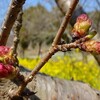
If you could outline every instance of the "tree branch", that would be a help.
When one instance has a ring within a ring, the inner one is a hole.
[[[22,26],[22,17],[23,13],[22,10],[21,10],[18,15],[14,25],[14,35],[15,35],[14,39],[14,43],[12,49],[13,47],[13,54],[16,54],[17,50],[17,48],[19,41],[19,33]]]
[[[23,11],[21,10],[18,15],[14,25],[14,36],[15,34],[14,38],[14,42],[12,48],[12,55],[15,59],[16,61],[15,66],[19,66],[19,63],[17,57],[17,49],[19,41],[19,32],[22,26],[22,19]]]
[[[12,0],[10,5],[6,16],[2,25],[0,33],[0,45],[6,45],[7,40],[9,36],[11,29],[17,17],[17,16],[21,9],[23,4],[25,3],[25,0]]]
[[[83,9],[81,5],[79,4],[78,6],[73,13],[73,14],[70,21],[71,27],[72,25],[72,28],[75,23],[78,16],[84,13],[86,14],[86,13]],[[55,0],[56,3],[58,7],[61,11],[64,15],[68,9],[69,5],[69,2],[71,2],[71,0]],[[99,66],[100,64],[100,55],[92,54],[96,60],[98,64]],[[97,0],[97,1],[98,1],[99,0]]]
[[[64,19],[61,25],[55,38],[53,42],[53,45],[55,45],[59,43],[63,33],[65,30],[70,19],[75,8],[79,0],[73,0],[73,2],[70,7],[64,18]]]
[[[47,62],[52,56],[53,55],[58,51],[55,47],[55,45],[56,45],[60,42],[61,38],[62,35],[65,30],[66,27],[73,12],[79,0],[73,0],[73,1],[70,8],[69,9],[68,13],[66,13],[65,17],[58,31],[53,43],[52,46],[47,54],[40,62],[33,70],[25,80],[19,87],[17,91],[13,93],[15,93],[16,94],[12,95],[12,99],[14,96],[20,96],[23,91],[28,83],[31,81],[32,81],[33,78],[37,73]]]
[[[55,48],[59,51],[65,52],[71,49],[72,48],[80,48],[81,50],[80,44],[91,39],[88,38],[88,35],[84,37],[79,39],[74,42],[67,44],[56,45]]]

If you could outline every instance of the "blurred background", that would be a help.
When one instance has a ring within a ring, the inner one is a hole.
[[[34,67],[43,56],[45,55],[49,48],[52,42],[64,16],[64,15],[59,8],[57,2],[58,4],[57,0],[30,0],[26,0],[26,3],[24,4],[23,11],[24,12],[23,17],[23,25],[20,32],[20,40],[18,49],[18,53],[20,64],[24,66],[29,69],[33,69]],[[75,49],[75,50],[67,52],[67,53],[58,52],[54,57],[53,55],[53,59],[48,62],[43,68],[41,71],[41,72],[57,77],[72,80],[76,80],[80,81],[87,82],[92,86],[95,88],[100,89],[100,85],[99,87],[100,81],[100,63],[98,63],[96,58],[92,55],[90,53],[86,53],[79,50],[80,49]],[[93,28],[94,26],[98,33],[98,34],[95,38],[95,39],[100,40],[100,0],[80,0],[79,4],[81,8],[79,12],[82,10],[86,12],[89,16],[91,19],[93,23]],[[1,27],[8,8],[11,0],[4,0],[0,1],[0,27]],[[70,35],[72,28],[73,27],[69,24],[65,31],[63,35],[63,39],[68,43],[71,41],[71,37]],[[10,46],[12,46],[13,42],[13,36],[14,38],[13,31],[12,29],[7,45]],[[67,4],[69,5],[72,0],[62,0],[63,1],[65,2],[68,1]],[[58,1],[62,1],[61,0],[58,0]],[[74,20],[74,19],[75,18],[71,19]]]

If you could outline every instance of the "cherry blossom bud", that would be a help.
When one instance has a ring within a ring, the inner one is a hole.
[[[0,56],[3,56],[8,54],[10,50],[10,48],[6,46],[0,46]]]
[[[90,41],[83,42],[81,45],[81,49],[85,51],[93,53],[100,54],[100,42],[99,41],[89,40]]]
[[[3,78],[12,79],[17,75],[18,71],[16,68],[11,65],[7,64],[6,65],[2,63],[0,63],[0,78]]]
[[[5,46],[0,46],[0,62],[7,64],[14,64],[15,60],[11,53],[12,53],[12,51],[9,47]]]
[[[82,37],[86,36],[88,31],[92,24],[91,20],[90,20],[86,14],[84,14],[80,15],[77,19],[76,22],[72,31],[72,37],[77,39]]]

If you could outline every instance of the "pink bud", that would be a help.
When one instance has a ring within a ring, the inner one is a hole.
[[[13,79],[11,78],[15,77],[17,70],[15,69],[16,68],[11,65],[7,65],[9,64],[4,65],[3,63],[0,63],[0,78],[6,78]]]
[[[13,65],[15,61],[14,57],[11,55],[11,49],[9,47],[5,46],[0,46],[0,61],[5,64],[12,64]]]
[[[90,20],[86,14],[83,14],[78,17],[76,22],[72,31],[72,37],[80,38],[85,36],[86,34],[87,36],[87,33],[92,24],[91,20]]]
[[[88,16],[85,14],[81,14],[79,17],[78,15],[77,22],[80,22],[88,20]]]
[[[100,54],[100,42],[92,40],[88,40],[90,41],[83,42],[81,46],[81,50],[82,49],[89,52]]]
[[[100,42],[96,42],[95,44],[96,46],[96,50],[99,55],[100,53]]]
[[[0,46],[0,56],[3,56],[8,54],[10,50],[10,48],[5,46]]]
[[[8,76],[8,71],[5,66],[1,63],[0,64],[0,78],[3,78]]]

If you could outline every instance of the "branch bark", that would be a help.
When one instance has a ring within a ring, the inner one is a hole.
[[[14,30],[14,37],[12,49],[12,56],[15,58],[16,62],[14,66],[18,67],[19,66],[19,62],[17,58],[17,49],[19,41],[19,33],[22,26],[22,17],[23,13],[22,8],[18,15],[13,28]]]
[[[12,0],[7,13],[5,17],[4,21],[1,28],[0,35],[0,45],[6,45],[7,40],[8,38],[13,25],[17,17],[17,16],[21,9],[23,4],[25,3],[25,0]]]

